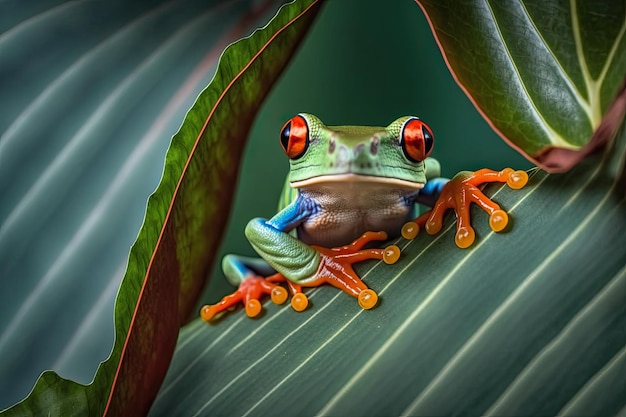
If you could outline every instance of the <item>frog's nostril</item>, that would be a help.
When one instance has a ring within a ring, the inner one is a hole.
[[[379,138],[377,137],[375,137],[371,139],[370,144],[370,153],[373,155],[377,155],[379,144]]]
[[[350,158],[349,154],[349,150],[344,146],[339,146],[337,150],[337,154],[335,158],[336,164],[338,166],[342,166],[348,163],[351,158]]]

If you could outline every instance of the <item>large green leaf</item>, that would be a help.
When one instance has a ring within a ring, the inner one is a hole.
[[[314,1],[302,1],[284,7],[268,26],[231,46],[223,54],[216,76],[188,114],[178,134],[173,138],[166,160],[162,181],[149,201],[144,224],[131,251],[127,271],[118,294],[115,309],[116,338],[111,356],[100,367],[92,384],[85,386],[62,378],[50,371],[44,373],[26,400],[7,411],[6,415],[130,415],[142,415],[146,413],[167,369],[180,324],[186,320],[212,260],[207,254],[214,252],[219,240],[230,201],[239,158],[255,113],[274,81],[282,71],[315,15],[318,4]],[[114,100],[106,106],[122,105],[126,102]]]
[[[446,61],[456,80],[495,130],[506,140],[540,166],[553,171],[562,171],[570,168],[585,155],[604,143],[615,132],[625,111],[626,65],[626,3],[622,1],[596,2],[555,0],[541,1],[457,1],[453,0],[441,1],[417,0],[426,14]],[[621,114],[604,121],[605,126],[598,130],[618,95],[622,95],[617,111]]]
[[[145,212],[146,200],[159,182],[168,145],[193,101],[212,78],[221,52],[226,46],[268,21],[279,5],[275,0],[258,3],[252,9],[248,0],[228,1],[185,0],[183,8],[180,1],[88,2],[50,1],[0,3],[0,132],[0,341],[0,410],[25,397],[43,369],[53,369],[65,377],[84,383],[91,381],[99,363],[110,354],[114,336],[112,316],[115,296],[128,261],[128,250],[136,238]],[[43,339],[47,348],[39,348]]]
[[[354,299],[329,286],[310,291],[311,307],[299,314],[287,306],[265,305],[266,312],[260,320],[248,319],[240,308],[210,326],[198,319],[182,329],[174,359],[150,416],[188,415],[498,415],[615,415],[626,408],[626,332],[626,234],[626,206],[623,169],[626,150],[626,133],[623,129],[614,148],[588,159],[567,174],[549,174],[534,168],[528,185],[518,192],[502,186],[489,186],[485,190],[509,212],[514,223],[508,232],[497,234],[490,231],[485,214],[476,207],[472,213],[479,240],[467,251],[456,248],[452,218],[437,237],[421,234],[413,241],[399,240],[403,255],[398,263],[366,262],[357,269],[366,282],[382,296],[375,310],[361,310]]]

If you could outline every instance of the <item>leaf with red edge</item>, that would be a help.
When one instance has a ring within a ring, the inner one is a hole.
[[[86,415],[139,416],[147,413],[167,371],[177,338],[179,326],[187,320],[199,294],[219,243],[231,201],[237,169],[246,138],[256,112],[275,81],[285,67],[313,20],[319,7],[317,0],[302,0],[285,5],[266,27],[231,45],[223,53],[214,79],[200,95],[173,139],[167,154],[163,176],[158,188],[149,200],[143,226],[131,251],[127,270],[116,300],[115,312],[116,340],[111,355],[99,368],[93,382],[86,386],[62,378],[52,371],[43,373],[30,395],[24,401],[5,411],[2,415]]]
[[[482,207],[472,205],[471,216],[477,239],[469,249],[460,249],[455,245],[456,222],[451,212],[437,236],[421,232],[411,241],[401,238],[389,242],[403,248],[401,258],[393,264],[370,260],[354,265],[362,280],[380,295],[378,306],[364,311],[355,299],[329,285],[305,290],[312,304],[303,312],[295,312],[289,304],[277,305],[267,299],[261,320],[248,319],[241,306],[208,324],[199,318],[182,329],[174,358],[149,417],[192,416],[551,416],[623,416],[626,409],[626,302],[626,233],[626,199],[623,162],[626,155],[626,130],[622,129],[607,152],[590,156],[566,174],[554,175],[533,167],[528,184],[519,191],[500,184],[488,184],[483,190],[509,213],[513,228],[495,234]]]
[[[416,0],[427,17],[447,64],[458,83],[494,129],[515,148],[541,167],[550,171],[567,171],[582,158],[614,135],[626,111],[626,3],[618,1],[606,2],[588,2],[544,0],[493,1]]]

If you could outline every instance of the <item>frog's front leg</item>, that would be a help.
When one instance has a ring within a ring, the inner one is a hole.
[[[476,203],[490,215],[489,223],[492,230],[496,232],[502,231],[508,224],[508,214],[481,191],[478,187],[484,183],[495,182],[507,183],[510,188],[519,189],[525,186],[528,180],[527,172],[521,170],[515,171],[510,168],[506,168],[501,171],[496,171],[488,169],[482,169],[475,172],[464,171],[459,173],[443,186],[432,209],[420,216],[412,222],[406,223],[401,232],[405,238],[411,239],[415,237],[420,227],[424,227],[429,234],[438,233],[441,229],[445,212],[451,208],[455,211],[457,222],[455,241],[460,248],[467,248],[472,244],[475,238],[475,233],[470,222],[470,203]]]
[[[314,287],[326,284],[332,285],[357,298],[360,306],[365,309],[369,309],[375,306],[378,298],[377,294],[365,285],[351,266],[355,263],[370,259],[379,259],[389,264],[397,262],[401,250],[394,244],[384,249],[362,249],[366,244],[372,241],[386,240],[388,235],[384,232],[367,232],[350,244],[345,246],[333,248],[326,248],[318,246],[309,246],[288,233],[280,232],[269,222],[263,219],[255,219],[249,223],[246,229],[246,234],[256,251],[277,271],[289,280],[299,285],[307,287]]]

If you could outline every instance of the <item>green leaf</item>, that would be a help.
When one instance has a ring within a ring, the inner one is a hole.
[[[148,198],[158,184],[169,143],[191,105],[213,76],[222,49],[269,20],[278,7],[276,0],[259,3],[252,9],[246,0],[221,3],[192,0],[180,8],[177,2],[52,2],[1,2],[0,67],[0,260],[0,390],[0,410],[26,397],[43,369],[53,369],[65,377],[85,384],[92,380],[98,364],[110,354],[114,335],[112,316],[115,296],[126,268],[128,252],[140,229]]]
[[[626,8],[625,2],[533,1],[441,1],[417,0],[426,15],[448,66],[459,84],[490,124],[503,138],[537,164],[552,171],[563,171],[570,168],[585,155],[604,143],[614,134],[622,119],[626,106],[623,102],[618,106],[621,116],[609,118],[597,137],[592,138],[619,94],[623,96],[626,85]]]
[[[283,7],[275,18],[264,28],[229,47],[223,54],[215,77],[188,114],[178,134],[172,139],[161,183],[149,200],[144,224],[131,251],[127,271],[119,291],[115,309],[115,344],[110,357],[100,366],[92,384],[85,386],[62,378],[50,371],[44,373],[27,399],[7,411],[3,415],[133,415],[143,415],[147,412],[166,372],[180,326],[187,318],[203,283],[206,272],[219,241],[231,199],[240,155],[255,114],[268,91],[285,66],[315,16],[318,6],[316,0],[296,2]],[[106,103],[124,106],[124,101]]]
[[[414,241],[398,240],[403,256],[394,266],[370,261],[356,266],[366,283],[380,294],[380,304],[373,310],[361,310],[353,298],[329,286],[309,291],[311,306],[300,314],[288,307],[266,303],[262,319],[248,319],[240,308],[210,326],[198,319],[182,329],[174,358],[150,416],[188,415],[548,415],[614,415],[624,411],[626,383],[626,305],[623,298],[626,291],[626,204],[623,172],[626,149],[626,131],[622,130],[613,150],[587,159],[567,174],[549,174],[535,168],[525,189],[515,191],[504,186],[488,186],[485,191],[510,213],[513,224],[506,232],[495,234],[488,228],[488,216],[475,206],[472,212],[478,240],[466,251],[454,245],[454,223],[450,217],[439,235],[420,234]]]

